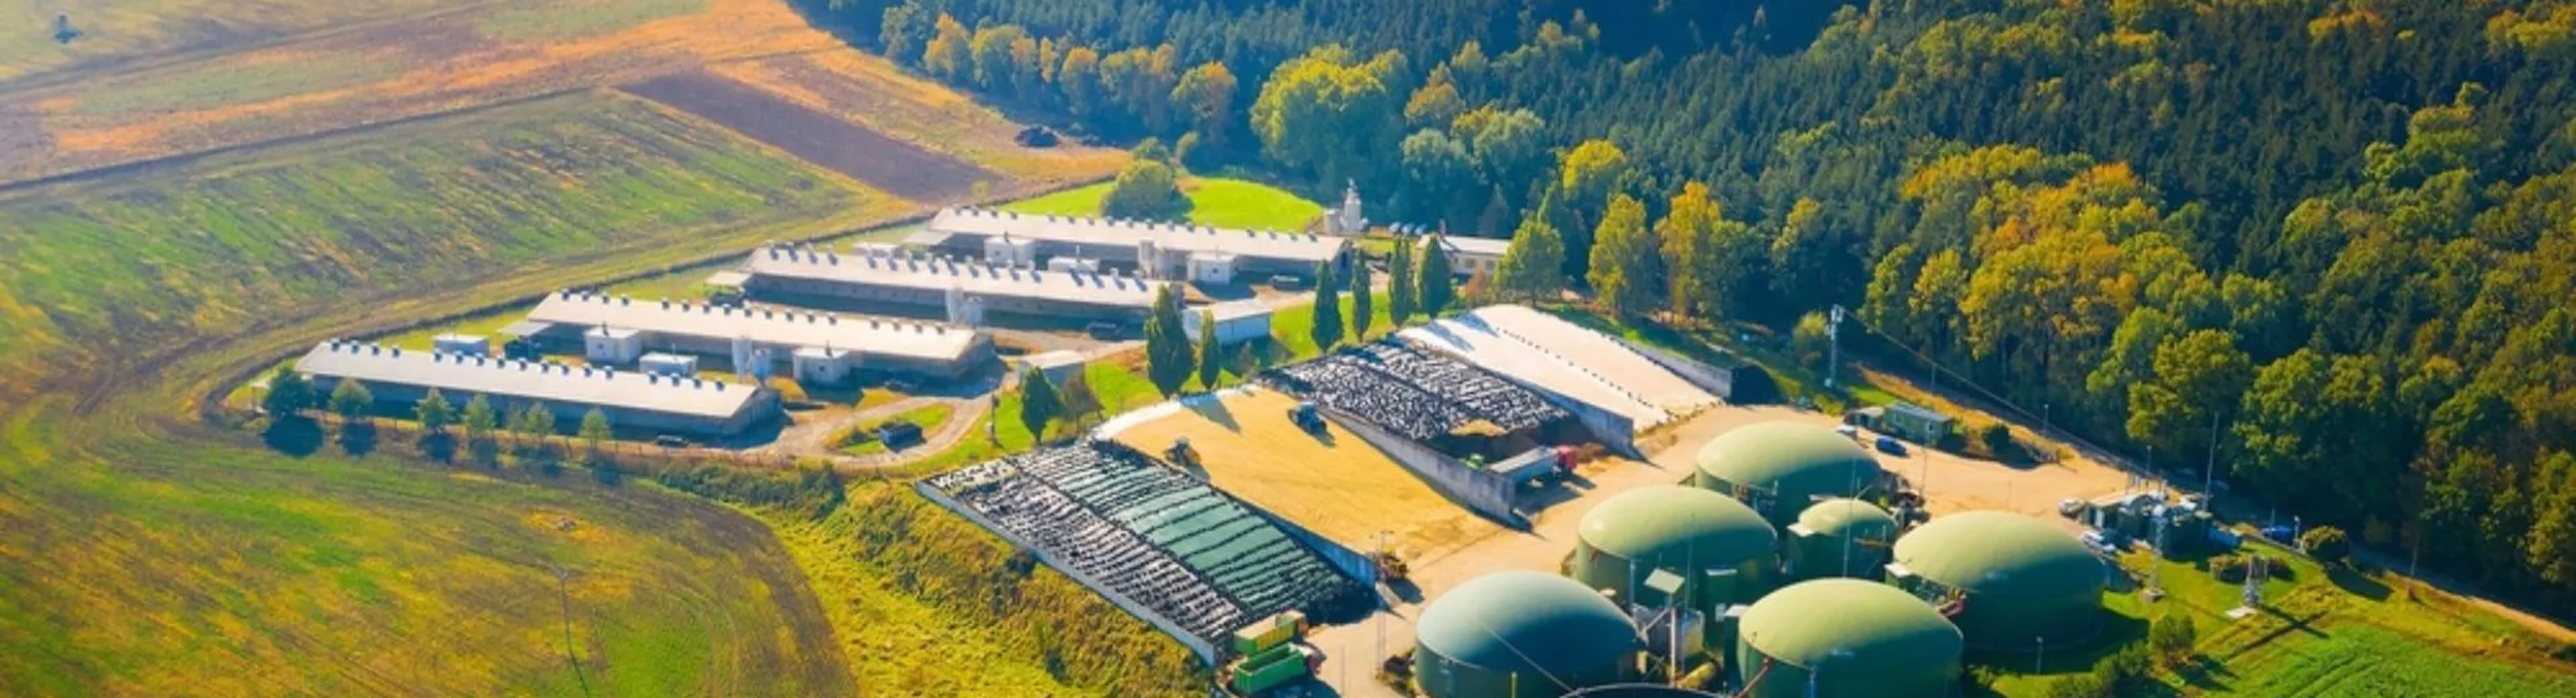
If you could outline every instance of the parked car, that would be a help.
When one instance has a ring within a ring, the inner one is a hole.
[[[1121,326],[1117,323],[1105,322],[1091,322],[1085,328],[1088,334],[1096,339],[1111,340],[1118,339],[1123,334]]]
[[[689,441],[682,437],[668,434],[656,436],[653,442],[657,446],[668,448],[685,448],[691,445]]]
[[[1896,456],[1905,456],[1908,452],[1906,447],[1902,442],[1891,436],[1881,436],[1876,439],[1875,446],[1879,451]]]
[[[1859,441],[1859,431],[1856,426],[1849,424],[1843,424],[1836,427],[1836,432],[1844,437]]]
[[[2077,498],[2064,498],[2059,504],[2057,510],[2063,516],[2073,518],[2079,515],[2085,507],[2084,501]]]

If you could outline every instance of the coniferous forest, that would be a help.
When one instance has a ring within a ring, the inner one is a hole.
[[[1110,139],[1160,138],[1189,167],[1245,166],[1319,193],[1358,183],[1375,217],[1494,236],[1563,240],[1557,269],[1508,268],[1494,282],[1514,291],[1585,286],[1608,308],[1635,316],[1746,319],[1779,327],[1829,304],[1851,307],[1895,359],[1917,349],[2021,405],[2048,405],[2055,424],[2109,445],[2199,455],[2215,443],[2226,479],[2286,511],[2345,526],[2386,551],[2420,550],[2424,564],[2563,612],[2576,609],[2576,0],[1881,0],[1867,3],[1583,0],[802,0],[820,21],[920,72]]]

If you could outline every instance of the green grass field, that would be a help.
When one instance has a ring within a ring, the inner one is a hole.
[[[1218,227],[1290,230],[1299,229],[1323,214],[1323,207],[1285,190],[1248,180],[1192,177],[1183,180],[1182,187],[1193,208],[1189,217],[1192,222]],[[1079,215],[1098,215],[1111,184],[1099,183],[1007,204],[1003,208],[1019,212]]]
[[[583,36],[629,27],[662,18],[696,13],[705,10],[707,0],[569,0],[538,6],[516,6],[486,15],[477,22],[476,31],[485,37],[512,40],[542,39]]]
[[[2192,560],[2162,560],[2150,553],[2130,553],[2122,562],[2143,577],[2152,564],[2162,566],[2157,581],[2168,596],[2148,602],[2139,589],[2116,590],[2104,596],[2113,629],[2104,639],[2079,648],[2051,649],[2045,674],[2030,674],[2030,654],[1975,657],[2004,671],[1995,688],[2008,697],[2041,698],[2053,678],[2088,671],[2093,662],[2117,649],[2117,642],[2142,637],[2150,622],[2169,613],[2191,613],[2200,632],[2196,663],[2158,673],[2146,696],[2206,695],[2296,698],[2352,696],[2442,698],[2567,695],[2576,690],[2576,672],[2523,649],[2539,642],[2509,623],[2435,594],[2408,595],[2395,577],[2319,565],[2267,544],[2252,548],[2291,562],[2291,579],[2272,579],[2263,586],[2268,613],[2233,621],[2222,614],[2240,603],[2241,586],[2218,581]]]
[[[796,225],[888,215],[903,204],[775,156],[738,138],[672,119],[630,100],[584,95],[246,156],[225,156],[107,184],[22,190],[0,198],[0,238],[13,252],[0,281],[0,353],[19,368],[37,357],[62,357],[69,346],[106,357],[244,325],[283,320],[267,310],[289,299],[357,294],[411,295],[419,280],[485,273],[562,256],[595,256],[696,231]],[[383,268],[405,269],[400,276],[373,274]]]
[[[317,2],[313,0],[122,0],[113,3],[38,0],[0,4],[0,82],[93,64],[185,51],[255,36],[307,30],[389,14],[404,14],[448,4],[437,0],[369,0],[365,2]],[[57,43],[52,36],[57,14],[67,15],[80,36],[68,44]]]
[[[890,423],[903,422],[918,426],[925,435],[937,432],[954,416],[955,406],[939,402],[914,408],[883,419],[861,423],[842,432],[831,440],[841,452],[853,455],[867,455],[887,452],[887,445],[875,437],[875,430]]]
[[[820,234],[891,215],[871,193],[725,134],[674,121],[627,101],[584,95],[137,173],[111,184],[77,183],[0,195],[0,240],[13,254],[0,257],[0,397],[0,529],[12,531],[0,554],[0,695],[566,695],[847,695],[849,666],[798,567],[759,523],[647,487],[533,483],[481,473],[342,456],[335,445],[301,457],[265,449],[248,434],[198,421],[191,408],[198,396],[325,336],[352,336],[405,319],[463,313],[494,299],[681,262],[709,247]],[[570,572],[570,649],[557,569]],[[408,452],[408,444],[382,443],[379,454]]]

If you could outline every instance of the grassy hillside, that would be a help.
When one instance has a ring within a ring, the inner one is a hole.
[[[850,482],[844,501],[828,502],[811,486],[795,497],[777,494],[788,485],[782,478],[705,471],[664,477],[684,488],[737,504],[770,525],[812,577],[825,611],[845,632],[842,638],[864,694],[875,698],[1102,695],[1142,698],[1202,695],[1204,690],[1195,658],[1187,650],[1075,582],[1052,571],[978,527],[921,498],[904,482]]]
[[[0,339],[0,527],[0,636],[0,695],[564,694],[623,695],[845,695],[851,676],[796,563],[757,522],[690,500],[633,488],[535,484],[345,456],[334,446],[301,458],[266,450],[248,435],[199,424],[187,408],[212,385],[317,339],[713,252],[700,246],[816,234],[895,213],[880,197],[729,136],[667,118],[632,101],[582,95],[285,148],[218,157],[98,184],[79,183],[0,194]]]
[[[714,230],[794,226],[893,214],[902,204],[809,169],[726,134],[679,121],[631,100],[587,94],[271,151],[222,156],[111,182],[20,190],[0,196],[0,242],[13,252],[0,278],[0,362],[22,371],[40,362],[61,371],[89,363],[124,364],[186,338],[284,319],[275,310],[297,301],[364,294],[410,295],[438,279],[487,274],[561,255],[602,255]]]
[[[1194,177],[1182,180],[1182,189],[1193,205],[1190,220],[1204,225],[1238,228],[1290,230],[1299,229],[1322,215],[1324,207],[1288,191],[1257,182],[1239,179]],[[1004,208],[1018,212],[1081,215],[1098,215],[1110,185],[1102,183],[1063,191],[1008,204]]]

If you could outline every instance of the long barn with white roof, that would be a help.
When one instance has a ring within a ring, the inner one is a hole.
[[[845,254],[815,247],[774,245],[757,248],[738,271],[743,288],[751,297],[792,301],[818,299],[901,306],[937,311],[954,324],[981,325],[991,312],[1037,318],[1142,322],[1166,283],[1113,272],[1044,269],[941,258],[866,246]]]
[[[991,338],[974,329],[943,324],[777,308],[740,308],[684,301],[646,300],[588,292],[562,291],[549,296],[529,313],[528,336],[554,345],[578,344],[592,363],[627,365],[648,351],[726,357],[736,373],[756,373],[755,368],[788,368],[796,379],[834,383],[854,372],[874,372],[942,378],[957,376],[995,361]]]
[[[435,388],[450,404],[460,407],[479,394],[508,414],[539,403],[556,416],[557,424],[576,425],[596,408],[617,428],[706,437],[731,437],[775,417],[779,411],[776,393],[758,386],[608,368],[525,361],[486,356],[415,350],[335,339],[318,344],[296,363],[295,370],[309,378],[325,395],[345,380],[358,380],[380,405],[405,405],[419,401]]]
[[[1212,227],[1183,223],[1123,220],[962,207],[942,210],[908,244],[951,254],[977,256],[995,264],[1033,266],[1057,258],[1092,260],[1114,268],[1132,268],[1154,278],[1220,284],[1279,276],[1310,277],[1319,264],[1342,265],[1350,246],[1349,239],[1294,231],[1263,231]]]

